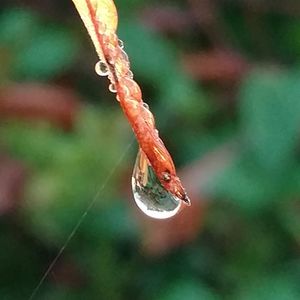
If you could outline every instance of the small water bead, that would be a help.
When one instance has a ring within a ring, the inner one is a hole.
[[[109,69],[106,63],[102,61],[100,61],[96,63],[95,68],[95,72],[100,76],[107,76],[109,73]]]
[[[129,69],[126,75],[129,79],[133,79],[134,75],[132,71],[130,70]]]
[[[119,39],[118,42],[119,47],[122,49],[124,48],[124,42],[123,41]]]
[[[142,93],[140,88],[138,84],[133,80],[129,78],[125,77],[123,80],[124,84],[128,87],[131,97],[136,99],[139,100],[142,98]]]
[[[123,58],[129,65],[129,58],[127,53],[123,50],[122,49],[121,53],[123,57]]]
[[[140,150],[137,156],[135,165],[132,177],[132,188],[135,201],[137,205],[147,216],[158,219],[165,219],[170,218],[176,215],[180,210],[182,205],[182,201],[178,198],[171,194],[166,190],[162,186],[154,172],[154,171],[144,153]]]
[[[110,83],[109,87],[109,91],[113,93],[116,93],[117,92],[116,87],[114,83]]]
[[[147,103],[143,102],[142,101],[142,105],[144,109],[143,108],[142,115],[147,124],[154,128],[155,126],[155,122],[154,117],[150,110],[149,111],[149,107]]]

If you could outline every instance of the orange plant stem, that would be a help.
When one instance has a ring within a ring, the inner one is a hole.
[[[154,171],[162,185],[166,189],[172,194],[189,204],[189,199],[179,179],[176,174],[176,170],[171,156],[159,136],[158,131],[155,126],[154,118],[147,105],[143,102],[141,90],[139,86],[133,79],[133,75],[130,69],[130,65],[127,54],[125,53],[116,33],[118,19],[116,8],[112,0],[73,0],[76,7],[90,35],[101,62],[108,68],[108,77],[111,82],[111,90],[115,90],[117,94],[117,98],[137,138],[140,147],[146,156]]]

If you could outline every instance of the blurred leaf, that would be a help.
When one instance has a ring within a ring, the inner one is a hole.
[[[0,16],[0,45],[7,47],[7,46],[11,46],[15,48],[17,47],[21,48],[27,41],[31,39],[32,34],[37,30],[38,26],[38,19],[36,15],[30,10],[22,8],[14,8],[10,9],[7,9],[2,12]]]
[[[219,51],[214,50],[209,52],[202,52],[190,54],[185,55],[183,61],[184,66],[187,71],[193,78],[204,81],[211,81],[219,83],[220,85],[225,84],[234,84],[238,82],[244,75],[248,70],[249,67],[246,59],[237,53],[230,51],[219,50]]]
[[[31,40],[21,49],[20,48],[15,61],[15,71],[18,76],[29,79],[49,79],[64,71],[71,66],[78,50],[78,43],[70,31],[60,27],[49,26],[44,28],[33,35]]]
[[[280,46],[284,49],[283,55],[287,55],[287,53],[293,57],[299,62],[300,50],[300,23],[298,18],[294,18],[296,19],[291,19],[287,20],[287,22],[283,24],[281,31],[279,35],[281,40]]]
[[[216,174],[210,179],[207,189],[209,191],[216,197],[228,199],[234,202],[241,207],[249,211],[265,208],[273,202],[279,199],[278,193],[282,187],[277,181],[270,178],[267,175],[260,167],[256,165],[250,157],[245,156],[245,157],[238,158],[228,167]]]
[[[261,278],[252,282],[246,287],[242,290],[238,298],[238,299],[245,300],[259,299],[270,300],[294,300],[299,299],[300,295],[299,290],[297,287],[297,281],[294,281],[290,278],[283,275],[275,276],[277,275],[267,278]]]
[[[126,3],[124,1],[120,0],[116,0],[115,2],[117,7],[118,7],[118,11],[121,16],[130,16],[134,13],[135,13],[138,7],[144,4],[146,4],[144,3],[150,0],[127,0]]]
[[[131,213],[127,204],[122,201],[113,201],[115,202],[104,205],[101,209],[101,211],[91,212],[88,220],[83,225],[86,235],[91,237],[92,239],[96,239],[101,231],[101,239],[106,239],[118,242],[123,242],[128,243],[135,240],[138,235],[138,225],[136,221],[132,218]]]
[[[34,252],[34,248],[29,245],[26,237],[20,235],[22,229],[16,227],[14,231],[12,226],[8,227],[4,222],[2,218],[0,234],[0,244],[1,248],[0,263],[1,266],[0,271],[1,280],[0,287],[0,297],[3,299],[13,300],[26,298],[30,291],[33,282],[38,280],[41,261],[40,257]]]
[[[201,282],[197,282],[193,280],[189,280],[188,278],[186,279],[173,282],[173,285],[167,287],[165,291],[162,295],[163,296],[158,297],[159,300],[180,300],[184,299],[193,300],[203,299],[208,300],[215,300],[219,298],[214,294],[212,290],[211,290],[202,283]]]
[[[136,79],[142,86],[144,97],[157,119],[157,124],[177,164],[192,159],[196,161],[185,167],[182,175],[193,206],[167,222],[146,220],[139,211],[144,227],[139,228],[130,206],[123,198],[133,196],[125,191],[130,186],[131,158],[113,169],[129,143],[130,130],[118,106],[107,93],[107,80],[99,80],[92,70],[95,56],[87,37],[85,41],[88,48],[80,58],[75,59],[79,45],[77,36],[86,34],[70,1],[19,1],[3,1],[0,16],[0,80],[2,85],[16,81],[54,81],[84,95],[80,101],[101,101],[102,109],[83,105],[77,119],[71,112],[63,114],[66,94],[32,93],[30,86],[24,84],[17,94],[17,103],[11,98],[0,99],[1,121],[0,127],[1,149],[28,167],[23,205],[0,219],[0,255],[1,271],[0,298],[10,300],[26,299],[82,214],[99,189],[96,202],[37,295],[37,299],[87,299],[136,300],[217,299],[299,299],[299,197],[300,193],[299,150],[299,70],[292,69],[299,60],[299,4],[296,0],[278,1],[171,1],[167,3],[157,0],[116,0],[120,17],[119,32],[128,52]],[[245,80],[241,77],[248,68],[247,60],[252,66],[274,65],[270,70],[256,70]],[[228,139],[234,139],[234,148],[215,150],[219,146],[228,143]],[[1,166],[4,179],[12,177],[4,162]],[[14,193],[18,190],[3,181],[4,195],[8,189]],[[236,95],[236,89],[242,80],[241,95]],[[78,271],[83,280],[78,282],[74,276]],[[76,266],[76,271],[68,268],[68,261]],[[150,24],[146,9],[155,6],[150,12]],[[27,111],[24,118],[24,108],[34,103]],[[213,192],[202,197],[207,188]],[[190,75],[182,68],[188,65]],[[107,179],[111,170],[114,175]],[[211,202],[213,195],[218,201]]]
[[[139,77],[140,76],[150,82],[151,86],[158,95],[157,98],[159,102],[159,108],[158,112],[162,115],[166,115],[166,110],[172,117],[176,112],[187,118],[195,118],[198,120],[203,114],[209,110],[208,104],[201,89],[181,70],[180,65],[175,48],[168,42],[158,35],[138,23],[126,22],[120,25],[120,37],[124,40],[125,44],[126,50],[131,58],[134,73]],[[154,99],[149,99],[150,102]]]
[[[133,71],[139,72],[139,75],[151,80],[162,80],[163,83],[157,82],[157,85],[162,84],[166,81],[167,77],[173,74],[173,70],[179,71],[177,67],[179,63],[176,63],[175,48],[172,48],[171,44],[158,35],[146,28],[137,21],[125,21],[120,26],[120,38],[124,40],[125,46],[132,61]],[[142,39],[143,43],[140,43]]]
[[[52,78],[70,67],[77,53],[79,45],[77,40],[70,30],[56,25],[43,24],[39,18],[31,11],[26,9],[15,8],[15,9],[6,10],[0,17],[0,45],[4,46],[11,55],[12,69],[11,73],[18,78],[35,79],[44,80]]]
[[[178,7],[176,4],[156,5],[151,1],[148,6],[142,10],[142,18],[143,22],[147,27],[152,28],[156,31],[165,34],[171,34],[178,35],[190,29],[194,26],[195,21],[193,17],[189,13],[189,12]]]
[[[295,147],[298,141],[297,136],[299,131],[300,119],[300,85],[299,74],[262,71],[256,71],[248,78],[242,87],[241,94],[241,119],[247,145],[247,149],[254,152],[259,163],[266,169],[276,171],[277,173],[281,171],[291,164],[294,160]]]
[[[287,201],[284,202],[279,204],[279,215],[283,224],[283,225],[286,229],[291,235],[293,237],[294,237],[296,242],[299,243],[300,241],[300,202],[298,196],[296,199],[292,198]]]
[[[17,207],[21,198],[25,183],[26,179],[26,171],[24,165],[20,162],[11,159],[11,158],[4,155],[0,155],[0,217],[12,211]]]
[[[120,122],[111,123],[111,118],[116,119],[115,113],[102,113],[98,110],[87,110],[81,111],[80,120],[75,131],[67,134],[46,126],[33,127],[29,125],[25,126],[17,123],[1,127],[1,132],[6,138],[7,146],[20,158],[26,160],[29,165],[35,168],[26,192],[26,201],[24,205],[25,215],[31,215],[27,219],[28,225],[37,236],[41,236],[46,243],[57,243],[60,239],[64,239],[74,225],[75,221],[81,216],[90,201],[94,198],[97,191],[110,172],[111,168],[115,167],[115,163],[121,154],[123,149],[128,141]],[[101,193],[99,200],[100,205],[108,203],[116,197],[117,190],[111,182]],[[108,128],[114,134],[107,135]],[[114,176],[119,176],[115,171]]]
[[[46,121],[63,129],[70,130],[73,128],[77,114],[79,113],[80,107],[78,96],[72,91],[63,87],[34,83],[12,84],[0,89],[0,116],[4,119],[22,119],[32,121]]]
[[[161,256],[177,248],[194,240],[198,234],[202,224],[202,216],[205,209],[200,195],[198,194],[194,194],[193,209],[186,208],[173,218],[161,221],[152,219],[140,214],[138,215],[143,228],[142,243],[143,249],[145,254],[151,256]],[[188,173],[186,172],[185,176],[187,177]]]

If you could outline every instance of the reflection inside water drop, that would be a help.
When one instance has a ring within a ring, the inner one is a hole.
[[[137,157],[132,177],[132,188],[135,201],[138,207],[147,215],[153,218],[160,219],[166,219],[171,217],[177,214],[181,208],[182,202],[180,199],[174,196],[164,189],[159,181],[147,159],[144,153],[140,150]]]

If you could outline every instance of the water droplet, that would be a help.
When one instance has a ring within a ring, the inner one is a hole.
[[[149,105],[147,103],[143,102],[143,107],[147,109],[148,111],[149,109]]]
[[[130,70],[128,70],[127,74],[125,75],[131,79],[133,79],[134,76],[132,71]]]
[[[113,93],[116,93],[117,92],[116,87],[114,83],[110,83],[109,87],[109,91]]]
[[[122,56],[125,61],[129,63],[129,58],[127,53],[123,50],[122,49],[121,54]]]
[[[100,61],[96,63],[95,68],[95,72],[100,76],[107,76],[109,73],[109,69],[106,63],[104,62]]]
[[[119,39],[118,42],[119,47],[122,49],[124,48],[124,42],[123,41]]]
[[[140,100],[142,97],[142,93],[140,88],[138,84],[133,80],[129,78],[125,77],[124,79],[123,77],[123,82],[129,90],[129,92],[132,98],[136,99],[140,101]]]
[[[137,156],[135,165],[132,177],[132,186],[134,198],[137,205],[145,214],[153,218],[160,219],[166,219],[172,217],[177,214],[180,210],[182,205],[182,201],[178,198],[174,196],[164,189],[159,181],[147,159],[144,153],[140,150]]]

